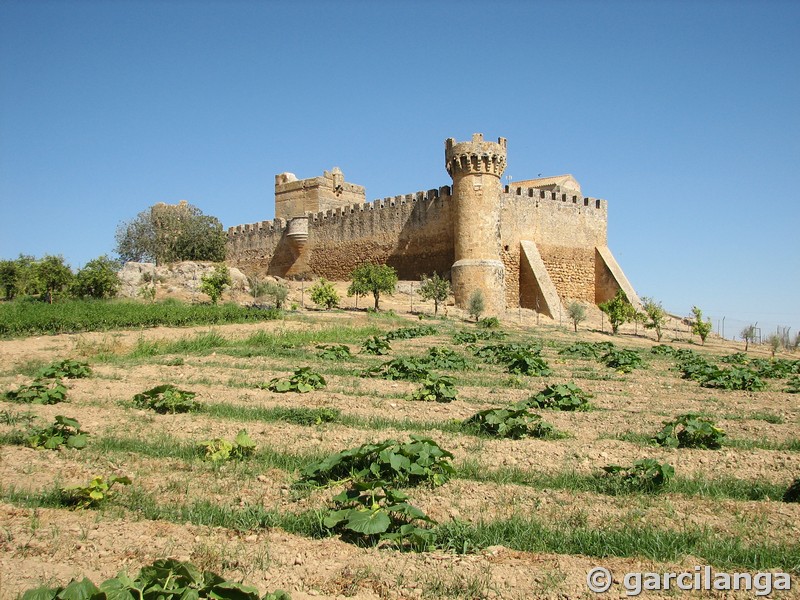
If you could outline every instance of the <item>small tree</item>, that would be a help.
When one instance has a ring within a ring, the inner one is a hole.
[[[70,267],[65,264],[62,256],[45,255],[43,259],[35,263],[34,268],[36,273],[36,277],[40,283],[49,303],[53,302],[54,295],[64,290],[70,283],[73,277]]]
[[[642,299],[644,311],[646,318],[644,325],[646,329],[654,329],[657,337],[657,341],[660,342],[662,337],[662,330],[666,320],[666,313],[661,304],[652,298],[644,297]]]
[[[374,298],[374,307],[376,311],[379,310],[379,299],[381,293],[393,294],[398,278],[395,269],[387,265],[379,265],[368,262],[353,270],[350,276],[352,282],[348,288],[347,292],[348,296],[372,294]]]
[[[115,297],[121,284],[117,273],[118,263],[107,256],[103,255],[88,262],[76,275],[71,286],[71,294],[82,298],[87,297],[100,299]]]
[[[753,342],[755,338],[756,332],[756,328],[754,324],[749,324],[741,330],[740,334],[746,345],[745,352],[747,352],[749,348],[749,343]]]
[[[608,317],[612,328],[612,334],[616,335],[620,326],[621,325],[634,319],[636,312],[633,306],[630,304],[624,291],[619,289],[613,299],[597,305]]]
[[[585,306],[581,303],[576,301],[572,301],[567,308],[568,315],[574,326],[574,331],[577,332],[578,325],[587,319]]]
[[[701,309],[695,306],[692,307],[692,312],[695,319],[692,325],[692,333],[697,334],[701,339],[703,346],[710,331],[711,333],[712,325],[710,320],[704,321]]]
[[[321,279],[309,290],[312,301],[319,306],[324,306],[326,310],[339,306],[340,298],[332,283],[327,281],[323,278],[319,278]]]
[[[442,278],[434,271],[430,278],[426,274],[422,274],[420,287],[419,291],[421,296],[424,300],[434,300],[434,314],[438,315],[438,306],[440,302],[446,301],[450,293],[450,282]]]
[[[275,283],[268,283],[266,290],[266,294],[272,297],[275,303],[276,309],[282,309],[283,305],[287,298],[289,293],[289,287]]]
[[[781,337],[777,334],[771,334],[767,339],[767,343],[770,349],[772,358],[774,359],[776,353],[780,350],[783,345]]]
[[[480,289],[475,289],[470,296],[467,308],[469,315],[475,318],[476,322],[479,320],[480,316],[485,310],[485,303],[483,294]]]
[[[232,282],[227,265],[215,265],[213,272],[202,276],[200,290],[210,297],[212,304],[216,305],[222,295],[223,291],[226,286],[230,286]]]

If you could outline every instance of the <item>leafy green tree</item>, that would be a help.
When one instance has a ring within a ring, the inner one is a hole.
[[[266,295],[271,296],[275,302],[275,306],[277,309],[281,309],[289,294],[289,287],[276,283],[268,283],[266,290]]]
[[[379,310],[379,299],[381,293],[391,294],[394,292],[398,279],[395,269],[387,265],[380,265],[368,262],[361,265],[352,271],[350,277],[352,281],[347,291],[348,296],[356,295],[361,296],[370,293],[374,296],[374,307],[376,311]]]
[[[710,319],[706,321],[703,318],[702,311],[697,306],[692,307],[692,312],[695,319],[692,325],[692,333],[697,334],[701,339],[702,344],[704,344],[709,333],[711,332],[712,326]]]
[[[446,301],[450,293],[450,282],[446,279],[442,278],[434,271],[430,278],[424,273],[421,278],[421,283],[419,291],[421,296],[424,300],[433,300],[435,309],[433,314],[438,315],[438,306],[440,302]]]
[[[72,294],[79,297],[104,298],[112,298],[118,293],[120,282],[117,272],[119,264],[105,254],[88,262],[76,275],[70,288]]]
[[[480,289],[475,289],[470,296],[468,303],[467,310],[470,316],[474,317],[477,322],[485,309],[485,302],[483,294]]]
[[[37,261],[34,256],[20,254],[18,258],[14,261],[17,266],[17,273],[15,295],[37,295],[43,293],[43,288],[38,276],[38,272],[36,267]]]
[[[321,279],[309,290],[312,301],[319,306],[324,306],[327,311],[339,305],[340,298],[332,283],[327,281],[323,278],[319,278]]]
[[[771,355],[774,360],[775,354],[781,349],[783,345],[782,340],[780,336],[776,334],[771,334],[767,339],[767,344],[771,352]]]
[[[620,326],[625,323],[632,321],[635,317],[636,311],[628,300],[624,291],[619,289],[613,299],[597,305],[608,317],[612,328],[612,333],[616,335]]]
[[[586,308],[581,302],[573,301],[568,305],[567,309],[568,315],[574,326],[574,331],[577,332],[578,325],[582,322],[586,320]]]
[[[2,260],[0,263],[0,287],[3,290],[5,299],[13,299],[17,292],[18,280],[18,266],[16,261],[8,260]]]
[[[222,295],[223,291],[226,286],[230,286],[232,282],[227,265],[215,265],[213,272],[202,276],[200,290],[210,297],[212,304],[217,304]]]
[[[226,235],[219,220],[215,217],[204,215],[201,210],[185,201],[175,205],[159,203],[139,213],[133,220],[119,224],[115,237],[117,242],[116,251],[122,261],[167,263],[184,260],[223,261],[225,256]]]
[[[71,282],[73,274],[69,266],[65,265],[62,255],[45,255],[41,260],[37,261],[34,265],[36,276],[49,303],[53,302],[54,296],[63,291]]]
[[[662,334],[662,329],[666,322],[666,314],[660,302],[658,302],[652,298],[644,297],[642,299],[644,311],[646,318],[644,325],[647,329],[654,329],[657,336],[657,341],[661,342]]]
[[[747,352],[749,348],[749,343],[753,342],[755,338],[756,334],[756,326],[753,324],[749,324],[741,330],[740,334],[746,345],[745,352]]]

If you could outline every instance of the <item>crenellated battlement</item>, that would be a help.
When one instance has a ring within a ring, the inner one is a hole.
[[[458,143],[454,138],[447,139],[445,143],[445,168],[452,178],[460,175],[489,174],[500,177],[506,168],[507,143],[505,138],[499,138],[497,143],[484,141],[482,134],[474,134],[471,141]]]
[[[571,190],[564,190],[560,189],[552,190],[548,190],[532,187],[516,187],[506,185],[503,191],[504,195],[519,196],[556,201],[600,209],[606,206],[607,202],[602,199],[590,197],[586,197],[576,194]]]

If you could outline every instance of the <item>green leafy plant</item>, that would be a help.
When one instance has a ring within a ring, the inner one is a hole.
[[[393,489],[381,480],[362,483],[357,483],[333,498],[335,505],[322,522],[325,527],[341,534],[343,539],[362,545],[375,545],[385,541],[395,547],[421,551],[433,548],[435,537],[433,530],[419,525],[436,523],[421,510],[407,502],[408,496],[404,493]]]
[[[400,328],[390,331],[384,336],[386,340],[409,339],[436,334],[438,330],[433,326],[430,325],[426,326],[417,326]]]
[[[567,313],[569,318],[573,323],[575,332],[577,333],[578,325],[587,319],[585,306],[581,302],[573,301],[567,307]]]
[[[131,479],[126,476],[112,475],[106,478],[102,476],[96,476],[85,486],[76,485],[62,488],[61,492],[65,502],[78,508],[88,509],[89,508],[95,508],[109,499],[112,487],[116,484],[125,485],[131,485]]]
[[[377,443],[368,443],[361,446],[330,455],[321,461],[312,464],[302,470],[302,481],[322,485],[332,482],[350,481],[361,482],[379,482],[398,485],[410,486],[424,483],[433,486],[438,486],[448,481],[455,471],[450,462],[453,457],[451,453],[443,449],[434,441],[426,437],[412,435],[410,441],[404,442],[389,440]]]
[[[632,466],[609,465],[603,468],[603,477],[610,485],[610,491],[629,493],[642,492],[656,492],[668,483],[674,476],[674,469],[669,463],[661,463],[654,459],[648,458],[635,461]]]
[[[428,349],[425,355],[421,359],[431,368],[445,370],[465,370],[470,366],[465,357],[450,349],[442,346],[435,346]]]
[[[650,352],[655,355],[666,356],[674,356],[677,354],[677,350],[672,346],[664,344],[660,344],[651,348]]]
[[[437,375],[433,374],[422,381],[422,387],[412,395],[412,400],[441,402],[446,403],[455,400],[457,396],[457,392],[453,378],[446,375]]]
[[[490,316],[479,320],[477,326],[484,329],[500,329],[500,322],[498,318],[494,316]]]
[[[707,337],[711,331],[712,325],[710,320],[704,321],[701,309],[693,305],[692,310],[694,321],[692,325],[692,333],[698,335],[701,339],[703,346]]]
[[[201,279],[200,291],[208,295],[211,300],[212,304],[216,305],[221,297],[225,287],[229,287],[232,283],[229,269],[225,264],[215,265],[214,270],[210,273],[203,275]]]
[[[268,390],[275,392],[283,393],[292,391],[300,393],[306,393],[317,389],[321,389],[326,386],[326,382],[322,375],[314,371],[309,367],[302,367],[295,370],[290,377],[281,379],[277,378],[272,379],[267,386]]]
[[[181,390],[171,384],[163,384],[137,394],[133,398],[133,403],[135,407],[151,409],[160,414],[170,414],[194,412],[201,410],[201,404],[195,400],[196,393],[191,391]]]
[[[460,330],[453,335],[453,342],[458,345],[473,344],[480,340],[496,340],[505,338],[508,334],[504,331],[500,330],[480,330],[476,331]]]
[[[43,587],[26,591],[21,600],[238,600],[291,600],[289,595],[280,590],[267,594],[262,598],[254,587],[226,580],[222,577],[209,571],[203,572],[190,563],[171,559],[162,559],[142,568],[134,579],[122,572],[115,577],[107,580],[96,587],[87,577],[80,581],[72,581],[67,586],[53,588]]]
[[[794,376],[787,381],[787,388],[784,390],[789,393],[800,393],[800,376]]]
[[[313,286],[309,290],[311,299],[314,303],[325,308],[327,311],[338,306],[340,301],[340,298],[332,283],[320,277],[320,280]]]
[[[81,430],[79,422],[74,419],[60,415],[57,415],[52,425],[41,429],[36,429],[28,433],[26,439],[27,443],[33,448],[56,449],[63,445],[69,448],[80,449],[85,448],[87,441],[87,433]]]
[[[420,295],[424,300],[434,300],[434,314],[438,316],[438,307],[440,302],[446,301],[450,293],[450,282],[446,279],[441,278],[435,271],[429,278],[426,274],[422,274],[419,291]]]
[[[529,408],[551,409],[565,411],[586,411],[592,409],[589,400],[593,395],[584,391],[572,382],[564,384],[554,384],[549,386],[532,396],[517,405]]]
[[[612,299],[598,305],[598,308],[607,315],[612,328],[612,334],[616,335],[620,326],[625,323],[632,321],[636,315],[636,311],[629,301],[624,291],[620,289]]]
[[[317,345],[316,348],[321,351],[317,354],[321,358],[329,360],[345,360],[350,358],[351,356],[350,348],[348,346],[339,344],[341,345]]]
[[[361,265],[352,271],[350,275],[351,283],[347,291],[348,296],[363,296],[369,293],[373,294],[374,302],[374,310],[379,310],[379,301],[381,293],[389,294],[393,294],[398,280],[397,272],[394,268],[388,265],[380,265],[369,262]]]
[[[389,353],[391,349],[387,339],[377,336],[372,336],[366,340],[362,345],[362,353],[377,355],[385,355]]]
[[[92,371],[87,363],[68,359],[57,362],[55,362],[39,371],[36,378],[45,379],[73,379],[91,377]]]
[[[300,408],[279,408],[277,415],[281,421],[307,426],[319,425],[323,423],[335,422],[340,419],[341,413],[339,409],[323,407],[317,408],[309,408],[304,407]]]
[[[606,366],[614,369],[619,373],[629,373],[635,368],[643,367],[643,361],[641,355],[637,351],[629,349],[622,349],[612,348],[599,359]]]
[[[253,455],[256,449],[256,445],[243,428],[238,433],[233,442],[220,438],[198,442],[198,446],[205,449],[205,459],[214,462],[221,462],[231,460],[241,460]]]
[[[516,350],[503,355],[502,360],[505,365],[508,372],[512,374],[517,374],[542,377],[549,375],[552,372],[547,363],[541,356],[528,350]]]
[[[679,416],[671,421],[664,421],[664,427],[652,440],[659,445],[676,448],[720,449],[725,433],[722,429],[715,426],[713,420],[691,413]]]
[[[610,342],[575,342],[559,351],[559,355],[577,358],[596,359],[614,348],[614,344]]]
[[[425,361],[417,358],[397,358],[374,367],[369,368],[362,372],[362,376],[367,377],[378,377],[390,380],[399,380],[422,381],[430,376],[430,372]]]
[[[661,341],[663,328],[666,322],[667,314],[660,303],[653,298],[643,297],[642,300],[645,318],[644,326],[648,329],[654,329],[658,341]]]
[[[468,301],[467,308],[468,314],[474,318],[476,322],[479,320],[480,316],[485,310],[485,302],[483,292],[479,289],[475,289],[471,294]]]
[[[531,412],[527,408],[518,406],[502,408],[487,409],[478,412],[463,422],[464,429],[474,431],[494,437],[518,439],[525,437],[547,438],[556,436],[555,428],[549,423],[542,421],[541,416]]]
[[[60,380],[44,380],[38,379],[27,385],[22,385],[16,390],[10,390],[5,393],[5,399],[11,402],[44,405],[54,404],[67,401],[66,397],[67,389]]]

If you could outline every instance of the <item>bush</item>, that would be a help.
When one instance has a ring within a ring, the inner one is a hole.
[[[120,264],[104,255],[87,263],[75,276],[70,287],[71,294],[80,298],[88,297],[98,299],[110,298],[115,297],[121,284],[117,272]]]
[[[213,272],[202,276],[201,281],[200,290],[210,297],[212,304],[216,305],[222,295],[224,288],[230,286],[232,282],[229,271],[227,266],[223,265],[215,265]]]
[[[323,307],[328,310],[339,306],[340,298],[332,283],[328,282],[324,278],[320,278],[320,280],[309,290],[312,301],[319,306]]]
[[[652,440],[659,445],[676,448],[720,449],[725,433],[722,429],[716,427],[711,419],[700,416],[696,414],[689,413],[678,417],[672,421],[664,421],[664,427]]]

